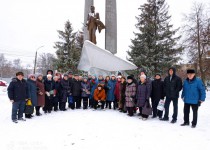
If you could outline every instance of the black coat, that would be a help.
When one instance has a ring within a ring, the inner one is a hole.
[[[73,83],[72,88],[72,95],[75,96],[79,96],[77,97],[81,96],[81,81],[78,80],[78,81],[74,79],[73,78],[73,82],[71,83]]]
[[[55,82],[52,80],[48,80],[48,79],[44,81],[45,89],[45,91],[50,92],[51,90],[55,90]]]
[[[69,80],[66,80],[62,79],[61,82],[61,102],[66,102],[67,100],[67,98],[70,94],[71,96],[72,91],[71,93],[71,88],[69,82]]]
[[[168,70],[173,69],[173,72],[175,73],[173,73],[171,81],[170,80],[170,75],[167,76],[164,81],[164,94],[167,98],[174,99],[178,99],[179,95],[180,90],[181,92],[182,86],[182,82],[181,78],[176,75],[176,71],[175,68],[168,68],[170,69]]]
[[[154,79],[156,80],[152,81],[152,88],[151,97],[153,100],[157,100],[164,99],[164,82],[160,79]]]
[[[9,84],[8,90],[7,88],[8,92],[8,96],[10,100],[14,100],[15,102],[24,100],[24,102],[27,98],[28,100],[28,94],[27,92],[28,90],[26,81],[24,79],[21,81],[16,78],[15,78],[11,80],[13,81]]]

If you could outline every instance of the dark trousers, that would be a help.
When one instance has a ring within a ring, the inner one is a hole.
[[[128,114],[129,116],[133,116],[134,112],[134,108],[136,107],[127,107]]]
[[[45,112],[49,111],[47,112],[52,111],[53,101],[53,97],[51,96],[45,96],[45,105],[43,109]]]
[[[159,103],[160,99],[152,99],[152,105],[153,113],[153,117],[159,116],[157,117],[162,118],[163,111],[158,110],[157,107]]]
[[[100,105],[101,109],[104,109],[105,101],[100,101],[101,103],[101,107]],[[100,102],[96,101],[94,103],[94,109],[97,109],[98,105],[98,103]]]
[[[39,115],[40,113],[40,107],[42,106],[37,106],[35,107],[36,111],[36,115]]]
[[[83,100],[83,109],[87,109],[88,103],[88,97],[84,97],[82,98]]]
[[[56,111],[58,110],[58,103],[59,99],[58,96],[54,97],[53,99],[52,108],[53,106],[55,112]]]
[[[22,118],[23,116],[24,111],[26,102],[24,100],[22,101],[13,102],[12,107],[12,117],[11,115],[12,120],[16,120],[18,115],[18,119]]]
[[[111,108],[112,101],[108,101],[107,103],[109,108],[110,110]],[[113,108],[116,109],[117,105],[116,101],[113,101]]]
[[[189,123],[189,119],[190,109],[191,106],[193,113],[193,118],[192,125],[197,125],[197,121],[198,111],[198,104],[189,104],[185,103],[184,106],[184,121],[185,123]]]
[[[143,107],[139,107],[139,112],[141,117],[142,115],[142,118],[148,118],[148,115],[142,114]]]
[[[81,107],[81,97],[79,96],[74,96],[73,98],[76,103],[76,109],[82,108]],[[75,104],[74,103],[74,105],[75,105]]]
[[[178,110],[178,99],[173,99],[173,100],[169,98],[166,98],[165,104],[164,108],[165,106],[165,112],[164,117],[165,119],[169,119],[168,114],[169,116],[169,109],[171,101],[173,102],[173,117],[172,115],[173,120],[177,120]]]
[[[59,109],[62,111],[66,110],[66,102],[60,102],[59,105]]]

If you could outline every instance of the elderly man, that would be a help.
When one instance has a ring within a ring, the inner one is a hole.
[[[16,78],[13,78],[13,79],[8,88],[8,96],[12,104],[12,120],[14,123],[18,123],[18,120],[21,121],[25,121],[25,119],[23,117],[24,110],[26,102],[29,97],[28,96],[27,90],[28,90],[26,81],[23,79],[24,75],[23,72],[17,72],[16,74]],[[18,118],[17,117],[18,115]]]
[[[184,102],[184,123],[180,125],[183,126],[189,125],[189,121],[190,107],[192,108],[193,114],[192,128],[195,128],[197,124],[198,107],[199,107],[201,103],[205,101],[206,96],[204,84],[203,84],[201,79],[197,78],[195,74],[195,70],[191,69],[188,69],[187,72],[187,78],[184,82],[183,87],[182,96],[181,96]]]

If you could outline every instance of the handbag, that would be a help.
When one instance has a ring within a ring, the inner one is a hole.
[[[30,99],[28,100],[27,101],[25,107],[24,113],[27,114],[33,114],[34,110],[34,106],[33,108],[32,103]]]
[[[164,110],[164,106],[165,104],[164,100],[160,100],[157,107],[158,110],[163,111]]]
[[[152,115],[152,108],[148,100],[145,102],[144,108],[143,106],[142,110],[142,114],[146,115],[150,116],[148,115]]]

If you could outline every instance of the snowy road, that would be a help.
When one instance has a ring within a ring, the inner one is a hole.
[[[206,101],[200,108],[197,128],[193,129],[189,127],[181,127],[180,125],[183,121],[183,102],[179,100],[179,111],[178,122],[174,125],[168,122],[163,122],[156,119],[150,119],[146,121],[140,120],[137,116],[133,117],[129,117],[126,115],[113,110],[109,110],[103,111],[99,110],[95,111],[90,110],[69,110],[66,112],[53,112],[52,114],[44,115],[40,117],[35,117],[32,119],[25,122],[20,122],[17,124],[12,123],[10,118],[11,114],[11,104],[8,99],[6,94],[0,91],[0,107],[1,105],[0,114],[0,150],[110,150],[119,149],[123,150],[127,149],[134,150],[164,150],[168,149],[173,150],[185,149],[194,150],[209,150],[210,146],[210,91],[207,95]]]

